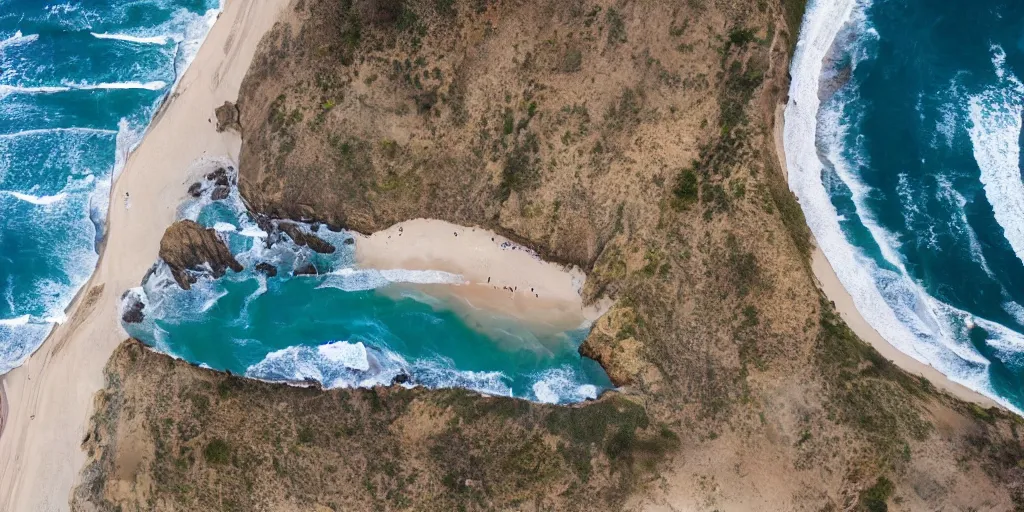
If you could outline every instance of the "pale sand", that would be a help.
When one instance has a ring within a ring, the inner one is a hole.
[[[947,392],[960,399],[987,407],[1002,407],[992,399],[959,383],[954,382],[935,368],[919,361],[895,348],[867,322],[857,309],[852,298],[843,285],[822,251],[818,248],[812,234],[813,249],[811,264],[818,285],[827,298],[834,303],[836,310],[857,336],[875,348],[881,355],[912,374],[924,377],[936,387]],[[788,180],[783,141],[784,105],[778,105],[775,111],[775,126],[774,135],[776,151],[781,169]]]
[[[103,368],[115,347],[127,337],[119,323],[119,298],[126,289],[136,286],[158,256],[159,241],[165,228],[171,224],[191,178],[188,174],[194,161],[203,157],[227,156],[237,161],[241,142],[237,134],[215,132],[214,109],[226,100],[234,101],[259,41],[288,3],[284,0],[225,0],[225,8],[165,108],[159,114],[113,187],[108,223],[108,238],[95,273],[69,309],[68,320],[56,329],[25,364],[2,377],[7,416],[0,442],[0,511],[52,511],[69,509],[69,495],[88,456],[80,447],[89,425],[95,395],[103,385]],[[132,209],[125,209],[125,192],[130,193]]]
[[[362,268],[419,270],[438,270],[463,276],[464,284],[439,284],[414,286],[433,296],[443,298],[457,311],[470,319],[470,326],[486,320],[495,312],[514,318],[532,325],[534,329],[556,332],[579,328],[596,320],[607,307],[607,301],[584,306],[581,294],[586,275],[576,267],[569,268],[542,260],[534,253],[487,229],[460,226],[434,219],[416,219],[400,223],[370,236],[356,237],[356,264]]]

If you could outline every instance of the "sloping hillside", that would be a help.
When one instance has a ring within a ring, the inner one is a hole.
[[[854,336],[818,292],[808,267],[810,242],[799,207],[786,187],[771,138],[774,106],[785,97],[787,63],[802,5],[761,0],[610,1],[296,0],[293,11],[264,40],[237,102],[243,136],[240,189],[255,212],[275,217],[313,220],[369,233],[410,218],[429,217],[494,229],[557,261],[577,264],[588,271],[587,297],[611,296],[617,304],[597,325],[581,351],[603,364],[626,394],[570,410],[448,391],[361,390],[323,392],[239,381],[207,372],[125,345],[114,358],[90,446],[97,456],[75,498],[80,507],[151,504],[162,510],[548,509],[843,510],[1005,510],[1024,506],[1024,450],[1017,434],[1019,418],[957,401],[898,369]]]

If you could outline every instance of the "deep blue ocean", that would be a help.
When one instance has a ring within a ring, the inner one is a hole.
[[[793,81],[786,113],[785,142],[790,185],[798,197],[820,246],[869,323],[896,347],[962,383],[1019,410],[1024,409],[1024,231],[1024,184],[1021,177],[1022,110],[1024,102],[1024,2],[1009,0],[815,0],[808,9],[792,69]]]
[[[96,266],[111,182],[131,147],[139,141],[153,113],[190,61],[218,12],[220,0],[82,0],[72,1],[0,0],[0,374],[20,364],[43,340],[55,323],[62,321],[66,307]]]

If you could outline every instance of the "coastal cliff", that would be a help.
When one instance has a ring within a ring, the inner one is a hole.
[[[775,105],[786,95],[786,71],[802,9],[796,2],[597,2],[296,1],[262,43],[236,102],[243,139],[239,181],[240,192],[257,214],[373,232],[408,219],[426,217],[495,230],[553,260],[578,265],[588,271],[586,298],[612,297],[616,304],[596,325],[581,351],[598,360],[625,391],[577,408],[561,408],[453,391],[381,389],[320,391],[247,381],[201,370],[125,343],[111,361],[93,432],[85,442],[95,457],[73,499],[80,510],[158,503],[157,509],[291,510],[422,509],[757,509],[768,510],[1007,509],[1024,506],[1024,449],[1017,435],[1020,418],[955,399],[893,365],[853,335],[816,287],[808,265],[811,242],[798,205],[787,189],[772,142]]]

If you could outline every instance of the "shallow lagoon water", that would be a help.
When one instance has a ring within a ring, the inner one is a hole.
[[[125,307],[142,300],[146,318],[142,323],[125,325],[131,334],[162,351],[213,368],[260,379],[298,383],[315,381],[326,387],[389,385],[393,382],[431,387],[463,387],[491,395],[510,396],[551,403],[572,403],[594,398],[612,385],[598,363],[580,356],[577,349],[590,330],[587,325],[568,332],[543,332],[514,318],[478,312],[468,317],[445,300],[430,294],[430,286],[461,284],[461,277],[447,272],[397,269],[375,270],[355,268],[351,234],[320,228],[314,233],[332,243],[338,250],[332,254],[318,254],[281,236],[265,233],[248,214],[234,188],[224,201],[211,201],[208,195],[181,206],[180,214],[218,231],[245,269],[216,280],[201,276],[188,292],[177,287],[165,265],[159,263],[143,285],[126,296]],[[294,270],[313,263],[320,275],[291,275]],[[260,262],[274,265],[278,274],[272,278],[255,268]],[[302,229],[312,233],[314,227],[303,224]]]

